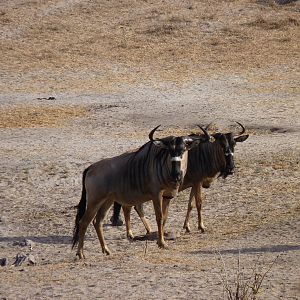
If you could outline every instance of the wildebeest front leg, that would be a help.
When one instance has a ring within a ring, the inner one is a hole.
[[[190,233],[190,227],[189,222],[190,214],[195,205],[194,197],[195,195],[195,186],[193,186],[191,190],[189,200],[187,212],[185,220],[183,227],[185,230],[186,228],[186,232]]]
[[[107,246],[104,238],[103,229],[103,221],[107,213],[107,212],[113,203],[114,201],[109,199],[105,201],[99,209],[97,213],[96,217],[93,223],[98,236],[99,241],[102,249],[102,252],[105,254],[110,255],[111,253]]]
[[[152,231],[148,221],[147,221],[145,217],[143,208],[143,204],[138,205],[134,206],[134,208],[138,214],[143,223],[145,228],[147,232],[147,234],[150,234],[151,232]]]
[[[205,230],[206,229],[203,223],[202,209],[203,199],[204,195],[202,193],[202,189],[200,184],[199,184],[196,189],[195,200],[196,200],[196,204],[198,215],[198,229],[203,233]]]
[[[125,220],[126,230],[126,234],[128,239],[132,239],[134,238],[131,228],[130,216],[131,210],[131,206],[122,206],[123,211]]]
[[[162,200],[163,202],[162,194],[161,194],[155,199],[153,199],[153,203],[155,212],[158,230],[158,239],[157,243],[159,247],[164,249],[167,248],[167,245],[164,240],[163,228],[162,211]]]
[[[163,233],[165,233],[165,226],[168,216],[168,212],[170,201],[172,199],[168,198],[163,198],[162,209],[163,226]]]

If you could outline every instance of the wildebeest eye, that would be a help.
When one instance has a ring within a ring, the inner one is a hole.
[[[168,145],[166,145],[163,141],[159,140],[154,140],[153,142],[155,146],[159,147],[160,148],[168,149]]]
[[[188,146],[192,145],[193,141],[194,140],[187,140],[186,139],[185,144]]]

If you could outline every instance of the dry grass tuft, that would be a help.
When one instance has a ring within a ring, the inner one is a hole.
[[[73,118],[86,116],[88,112],[85,108],[77,106],[60,106],[30,105],[19,105],[17,106],[1,108],[0,111],[1,116],[0,121],[0,128],[24,128],[47,127],[54,127],[61,126],[68,122]]]
[[[278,20],[268,20],[262,17],[260,17],[253,21],[249,22],[244,25],[246,25],[256,27],[258,27],[265,30],[278,30],[282,29],[283,30],[287,28],[285,27],[292,26],[299,26],[299,23],[297,19],[293,18],[289,18]]]

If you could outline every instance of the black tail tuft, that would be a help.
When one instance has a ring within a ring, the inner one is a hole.
[[[88,170],[88,169],[89,168],[85,169],[83,173],[82,184],[82,194],[81,199],[79,203],[75,208],[77,208],[77,212],[75,222],[74,231],[73,229],[72,249],[75,247],[78,242],[79,238],[79,222],[83,216],[86,210],[86,197],[85,180],[86,174]]]

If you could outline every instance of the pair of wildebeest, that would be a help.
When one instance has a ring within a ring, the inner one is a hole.
[[[243,125],[237,122],[242,129],[237,135],[233,133],[215,133],[210,136],[207,131],[208,126],[204,129],[200,127],[203,133],[177,137],[171,136],[160,139],[154,139],[153,136],[159,125],[149,133],[149,141],[137,150],[125,153],[119,156],[102,160],[91,165],[83,172],[82,187],[82,196],[78,205],[73,236],[73,247],[78,243],[77,256],[84,258],[83,250],[84,238],[88,226],[92,221],[99,239],[103,253],[111,254],[105,242],[103,232],[103,221],[111,205],[116,201],[123,207],[128,238],[133,236],[130,227],[130,211],[134,205],[149,233],[150,229],[143,215],[142,203],[152,200],[155,212],[158,229],[158,244],[159,248],[165,248],[164,229],[167,218],[170,200],[176,196],[178,192],[191,187],[187,216],[183,227],[189,232],[189,217],[194,197],[198,211],[198,228],[204,231],[201,209],[202,204],[201,193],[201,187],[208,187],[213,179],[218,175],[224,177],[234,172],[234,164],[233,153],[236,142],[244,142],[249,136],[244,134],[245,130]]]

